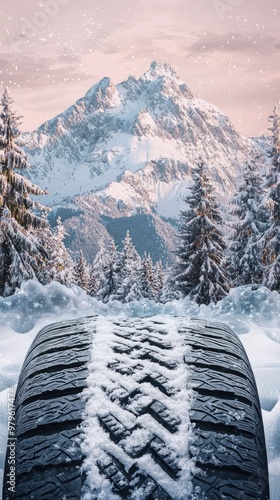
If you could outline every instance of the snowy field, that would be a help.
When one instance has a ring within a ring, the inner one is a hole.
[[[225,322],[238,334],[245,347],[255,374],[260,396],[266,435],[270,476],[271,500],[280,500],[280,295],[276,292],[270,292],[265,288],[254,290],[244,286],[234,290],[224,299],[216,305],[198,306],[187,299],[160,304],[147,300],[122,304],[116,301],[107,304],[103,304],[88,296],[79,288],[68,289],[57,283],[52,283],[44,287],[37,282],[31,281],[23,284],[21,289],[14,296],[4,299],[0,297],[0,468],[2,477],[7,433],[7,394],[8,388],[15,385],[26,353],[34,337],[42,327],[53,322],[96,314],[104,316],[127,317],[161,315],[179,315]]]

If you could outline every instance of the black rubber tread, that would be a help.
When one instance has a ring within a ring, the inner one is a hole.
[[[83,345],[89,346],[90,340],[87,332],[76,330],[78,331],[71,332],[71,334],[65,334],[61,336],[54,337],[51,341],[51,347],[48,340],[33,348],[28,354],[25,361],[27,366],[33,359],[38,356],[44,356],[45,353],[49,353],[58,352],[66,348],[78,348]]]
[[[80,431],[76,429],[72,429],[48,435],[47,440],[45,434],[33,436],[31,438],[21,439],[20,442],[20,447],[17,456],[17,472],[18,476],[32,472],[34,460],[36,464],[37,469],[47,467],[50,459],[53,466],[56,465],[61,465],[61,463],[76,462],[74,463],[81,462],[82,456],[81,450],[79,444]],[[43,453],[46,449],[47,454]]]
[[[208,350],[211,352],[217,352],[221,354],[226,353],[224,354],[230,353],[235,356],[237,360],[243,358],[243,349],[242,345],[236,345],[232,340],[230,341],[227,339],[223,339],[221,334],[218,336],[212,336],[212,330],[210,336],[206,330],[205,336],[201,330],[201,329],[197,332],[193,329],[190,331],[185,332],[182,328],[180,332],[184,335],[184,339],[187,345],[191,345],[195,349],[204,349],[206,344]]]
[[[52,372],[49,372],[47,378],[45,372],[38,373],[32,377],[28,377],[24,379],[18,391],[17,396],[18,404],[22,404],[24,405],[33,401],[34,400],[46,399],[56,394],[60,397],[63,393],[80,392],[86,387],[86,381],[87,371],[85,366],[79,366],[74,369],[72,368],[67,368]]]
[[[221,365],[221,356],[220,352],[214,351],[208,351],[207,348],[201,349],[194,347],[192,350],[186,353],[185,357],[185,361],[187,364],[206,367],[211,369],[215,368],[222,372],[227,373],[234,373],[247,379],[248,375],[248,365],[247,361],[242,358],[238,358],[230,353],[223,353],[222,358],[223,362]]]
[[[69,348],[67,351],[62,348],[61,351],[54,352],[48,353],[44,353],[44,356],[39,356],[27,364],[23,372],[23,376],[19,383],[19,388],[27,378],[32,377],[40,373],[50,373],[53,371],[57,371],[66,367],[73,367],[73,369],[79,366],[84,366],[88,364],[89,358],[89,345],[88,345],[73,349]],[[67,361],[66,358],[66,351],[67,353]]]
[[[80,394],[86,385],[87,367],[92,336],[91,331],[87,326],[90,320],[80,321],[76,320],[71,322],[56,324],[41,330],[30,347],[23,365],[18,385],[15,403],[16,407],[16,491],[14,495],[9,493],[6,478],[4,482],[3,499],[27,500],[63,498],[78,499],[77,492],[81,491],[82,484],[81,465],[83,459],[80,447],[80,437],[81,431],[76,428],[80,426],[85,404]],[[9,471],[6,463],[5,475]]]
[[[108,381],[100,383],[96,372],[96,384],[102,390],[104,399],[101,413],[96,413],[97,433],[103,433],[104,443],[101,447],[96,467],[102,477],[111,484],[112,494],[121,499],[162,500],[201,500],[244,499],[269,500],[267,462],[261,414],[255,382],[247,357],[239,340],[229,328],[219,323],[209,325],[205,321],[175,318],[173,323],[178,326],[176,343],[169,331],[171,319],[137,318],[110,322],[110,359],[104,360]],[[85,487],[81,466],[83,459],[80,444],[82,418],[86,404],[80,394],[86,386],[87,369],[92,341],[97,335],[98,317],[89,317],[78,321],[62,322],[44,328],[37,336],[28,352],[19,381],[16,399],[16,462],[17,466],[16,495],[9,496],[5,478],[3,499],[28,500],[79,499]],[[193,441],[189,450],[198,465],[193,480],[193,494],[180,493],[184,460],[176,446],[181,430],[186,423],[174,412],[174,402],[183,400],[187,388],[181,385],[182,369],[187,373],[192,372],[188,390],[192,389],[193,399],[189,425],[194,424]],[[179,360],[176,349],[178,339],[185,347]],[[154,467],[161,471],[161,483],[154,475]],[[92,498],[97,498],[100,491],[92,489]],[[117,447],[118,453],[112,452],[110,443]]]
[[[263,466],[263,461],[260,455],[260,451],[256,442],[252,437],[244,436],[243,434],[235,435],[216,432],[212,430],[204,431],[202,425],[202,429],[196,427],[196,442],[193,451],[197,459],[197,466],[205,468],[205,463],[212,467],[217,467],[217,462],[222,467],[234,470],[239,470],[243,474],[256,477],[259,474]]]
[[[81,491],[82,483],[80,463],[76,465],[72,465],[71,463],[61,465],[47,466],[42,469],[38,469],[34,468],[30,474],[25,476],[20,476],[17,481],[16,492],[15,496],[11,498],[26,500],[52,500],[56,499],[61,500],[77,500],[81,496],[76,493]]]
[[[244,499],[265,500],[269,499],[269,489],[267,459],[260,405],[255,380],[247,356],[240,341],[231,330],[227,329],[225,343],[221,325],[217,331],[214,325],[209,325],[200,321],[199,327],[200,335],[194,337],[195,344],[187,336],[187,344],[192,346],[192,352],[186,354],[185,361],[189,362],[192,369],[192,382],[196,396],[193,405],[191,419],[196,425],[195,432],[196,436],[195,449],[196,465],[202,469],[202,473],[195,476],[194,481],[194,487],[197,492],[197,500],[206,499]],[[213,337],[219,334],[220,338],[216,348],[213,345]],[[201,346],[201,337],[205,328],[205,346]],[[235,344],[225,352],[226,344]]]
[[[54,426],[58,422],[60,423],[79,420],[81,412],[84,408],[84,403],[81,399],[79,394],[66,395],[53,399],[41,400],[39,405],[37,400],[24,406],[24,410],[18,413],[16,419],[16,424],[18,431],[16,436],[20,437],[27,434],[34,434],[34,430],[39,433],[44,429]]]

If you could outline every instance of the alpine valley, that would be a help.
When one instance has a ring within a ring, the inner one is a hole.
[[[169,65],[153,62],[147,72],[138,79],[131,76],[125,81],[115,86],[109,78],[103,79],[92,87],[84,96],[64,112],[40,126],[36,131],[24,134],[30,166],[28,174],[31,180],[48,190],[49,194],[42,201],[54,208],[53,215],[61,215],[68,233],[66,244],[75,252],[82,248],[88,261],[92,261],[98,249],[98,242],[102,237],[106,242],[111,235],[119,246],[128,229],[139,253],[150,252],[154,261],[160,258],[167,264],[171,259],[175,241],[176,222],[190,183],[192,169],[200,157],[205,160],[216,193],[223,210],[234,191],[239,172],[250,154],[257,154],[265,167],[269,146],[269,137],[248,138],[236,131],[230,120],[214,106],[195,96],[192,92]]]

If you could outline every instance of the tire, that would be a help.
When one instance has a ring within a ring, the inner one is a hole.
[[[9,465],[6,461],[3,498],[23,500],[80,499],[89,487],[93,498],[149,499],[174,500],[185,499],[200,500],[241,499],[269,500],[267,459],[260,406],[255,382],[249,362],[241,343],[234,333],[224,325],[183,318],[140,318],[115,321],[96,317],[55,324],[41,330],[31,346],[21,372],[16,397],[16,492],[12,495],[8,490]],[[93,375],[93,383],[99,392],[99,398],[88,407],[89,391],[82,393],[87,386],[87,369],[91,354],[97,352],[101,344],[105,342],[108,355],[102,361],[107,372]],[[83,435],[85,417],[95,422],[95,461],[86,460],[83,454],[89,445]],[[89,472],[92,467],[100,480],[92,483]],[[104,336],[104,324],[109,325],[110,335]],[[186,397],[192,402],[186,415]],[[194,461],[196,465],[189,473]]]

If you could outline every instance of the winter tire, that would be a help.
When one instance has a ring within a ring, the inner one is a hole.
[[[260,406],[255,382],[249,362],[240,341],[227,326],[182,318],[159,317],[118,320],[93,317],[55,324],[41,330],[30,347],[20,375],[16,397],[16,484],[15,493],[9,492],[9,464],[6,458],[3,499],[29,500],[80,499],[90,486],[91,499],[162,499],[218,500],[222,499],[269,500],[267,459]],[[83,455],[84,447],[82,443],[83,418],[89,415],[86,402],[89,391],[87,387],[88,366],[95,366],[91,354],[98,350],[100,338],[106,347],[108,355],[95,365],[102,370],[94,375],[99,396],[91,405],[96,427],[96,461],[89,464]],[[190,415],[193,440],[185,445],[195,464],[190,485],[184,484],[182,429],[186,426],[181,405],[187,390],[192,392]],[[101,480],[93,484],[86,475],[90,467],[95,467]],[[104,323],[111,334],[104,335]],[[160,473],[154,475],[154,464]]]

